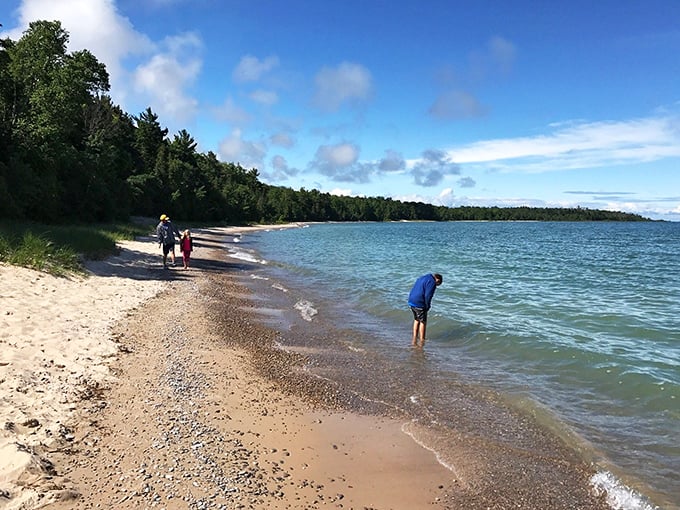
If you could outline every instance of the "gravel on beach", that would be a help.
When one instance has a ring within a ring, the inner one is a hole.
[[[531,466],[535,473],[527,472],[526,464],[512,463],[477,473],[479,477],[451,473],[425,450],[404,462],[389,457],[405,449],[398,441],[410,441],[389,418],[367,417],[360,429],[345,436],[328,436],[330,430],[350,429],[354,419],[342,409],[353,396],[331,382],[305,376],[299,368],[304,364],[304,355],[274,348],[279,333],[257,322],[243,307],[248,291],[239,281],[238,271],[213,270],[209,263],[204,269],[168,270],[168,289],[135,310],[112,332],[119,346],[119,359],[110,367],[116,378],[108,387],[95,388],[84,400],[79,422],[69,425],[67,436],[43,454],[54,468],[43,472],[42,483],[60,497],[50,508],[63,509],[130,508],[191,509],[441,508],[490,509],[607,509],[604,500],[586,490],[587,471],[562,480],[547,480],[540,472],[544,466]],[[364,439],[375,444],[349,444],[351,439],[365,431],[375,435]],[[485,468],[473,459],[462,473]],[[383,455],[379,469],[370,460],[377,455]],[[217,260],[223,254],[217,249],[210,257]],[[483,456],[493,462],[493,450]],[[384,448],[376,438],[387,441]]]

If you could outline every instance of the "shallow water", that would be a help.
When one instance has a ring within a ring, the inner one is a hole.
[[[480,421],[502,429],[502,416],[483,416],[486,408],[474,405],[483,394],[529,413],[600,466],[601,476],[592,482],[617,494],[617,508],[654,508],[648,497],[664,507],[680,507],[680,257],[680,223],[544,223],[468,222],[464,223],[393,223],[329,224],[248,234],[228,246],[234,256],[259,264],[252,281],[271,288],[296,317],[319,328],[317,349],[341,345],[352,353],[361,353],[366,363],[335,353],[331,362],[310,368],[318,377],[345,379],[354,372],[381,366],[390,388],[360,387],[362,401],[382,406],[404,406],[433,422],[449,420],[448,409],[468,409],[471,428]],[[417,353],[409,348],[411,316],[404,301],[416,276],[435,271],[445,276],[434,298],[425,351]],[[451,402],[452,394],[461,399],[460,385],[471,388],[469,402]],[[507,441],[516,441],[519,435],[508,430]]]

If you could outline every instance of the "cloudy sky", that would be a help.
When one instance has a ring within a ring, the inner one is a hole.
[[[173,135],[184,128],[197,140],[201,152],[213,151],[222,160],[257,168],[263,181],[278,185],[356,196],[382,196],[447,205],[576,206],[627,211],[680,222],[680,2],[673,0],[556,0],[552,1],[516,0],[3,0],[0,4],[0,37],[18,39],[33,19],[60,20],[70,35],[70,51],[87,48],[105,64],[111,76],[111,97],[134,116],[150,106]]]

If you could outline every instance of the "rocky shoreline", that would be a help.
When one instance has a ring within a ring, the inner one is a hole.
[[[113,331],[122,355],[113,368],[117,382],[102,392],[103,400],[84,413],[67,448],[50,456],[62,471],[54,482],[70,488],[52,508],[189,508],[193,509],[260,508],[398,508],[400,495],[379,489],[394,485],[393,477],[376,473],[384,459],[363,450],[389,430],[385,451],[395,448],[404,456],[427,468],[414,479],[429,481],[417,487],[403,489],[415,506],[438,504],[452,475],[399,430],[399,422],[375,417],[351,417],[334,409],[333,390],[305,380],[305,393],[312,396],[303,400],[260,374],[291,370],[299,356],[272,350],[276,332],[258,324],[242,310],[246,290],[235,275],[210,270],[209,264],[169,282],[169,289],[136,310]],[[354,457],[370,456],[375,464],[358,464]],[[413,476],[401,465],[404,480]]]
[[[458,450],[455,466],[446,466],[404,431],[404,418],[378,412],[351,412],[353,393],[326,379],[309,377],[301,368],[309,362],[304,352],[278,349],[279,332],[260,323],[254,310],[259,300],[244,284],[248,268],[226,261],[222,242],[224,231],[216,230],[198,233],[199,247],[192,269],[164,271],[155,259],[130,281],[159,278],[163,291],[129,309],[109,332],[116,353],[106,364],[112,377],[93,379],[79,387],[72,416],[60,425],[59,434],[30,447],[33,460],[16,484],[38,495],[24,502],[0,495],[0,508],[111,509],[155,508],[164,509],[415,509],[422,508],[471,509],[538,508],[607,510],[603,495],[596,495],[588,490],[588,468],[550,455],[527,456],[525,450],[481,441],[465,431],[451,445]]]

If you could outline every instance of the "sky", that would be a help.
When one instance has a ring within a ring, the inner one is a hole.
[[[32,20],[59,20],[70,36],[68,51],[88,49],[108,68],[113,100],[134,117],[150,106],[172,138],[183,128],[193,136],[201,153],[214,152],[220,160],[258,169],[263,183],[354,196],[379,196],[444,205],[580,207],[631,212],[655,219],[680,221],[680,2],[676,0],[332,0],[1,0],[0,35],[17,41]]]

